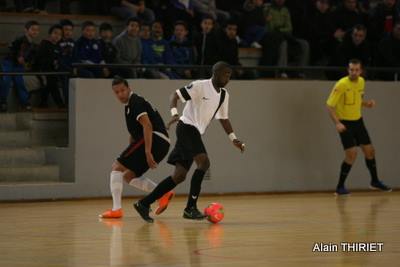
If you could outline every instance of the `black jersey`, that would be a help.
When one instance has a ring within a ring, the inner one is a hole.
[[[157,110],[152,107],[150,103],[146,101],[143,97],[133,93],[130,97],[128,104],[125,107],[125,115],[127,127],[129,132],[133,139],[138,140],[143,138],[143,128],[139,121],[138,121],[141,116],[147,114],[152,124],[153,128],[153,132],[158,132],[168,136],[164,122]]]

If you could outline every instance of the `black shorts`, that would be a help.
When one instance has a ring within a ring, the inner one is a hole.
[[[367,145],[371,144],[371,141],[367,130],[365,126],[362,118],[356,121],[350,121],[342,120],[341,123],[345,125],[346,129],[344,132],[340,133],[340,136],[342,144],[345,150],[354,147],[361,145]]]
[[[176,128],[176,132],[177,140],[174,148],[170,154],[168,159],[168,163],[174,165],[177,163],[181,164],[186,170],[189,170],[193,162],[193,158],[197,155],[205,153],[207,154],[205,147],[202,141],[200,132],[194,126],[185,124],[180,120]]]
[[[124,152],[118,157],[117,161],[127,168],[135,173],[136,177],[142,176],[149,168],[146,158],[145,152],[145,148],[144,137],[130,144]],[[163,160],[168,153],[170,145],[168,141],[158,135],[153,133],[152,148],[152,152],[155,162],[159,163]]]

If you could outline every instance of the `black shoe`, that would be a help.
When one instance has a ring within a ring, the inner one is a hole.
[[[133,205],[135,209],[139,214],[142,218],[144,220],[149,223],[153,223],[154,222],[153,218],[152,218],[149,216],[150,208],[144,206],[139,202],[141,201],[137,201],[137,202],[133,204]]]
[[[185,208],[183,215],[183,218],[187,219],[196,220],[202,220],[206,218],[206,215],[205,215],[199,211],[196,207],[193,207],[189,208]]]
[[[378,180],[379,181],[371,182],[370,184],[370,188],[372,189],[379,190],[387,192],[391,192],[392,190],[393,189],[389,187],[384,184],[380,181]]]

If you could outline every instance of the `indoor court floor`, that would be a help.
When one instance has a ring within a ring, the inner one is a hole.
[[[400,266],[400,193],[354,192],[351,196],[337,198],[331,193],[290,194],[215,196],[201,197],[199,206],[203,207],[212,202],[221,202],[225,208],[225,219],[219,224],[213,225],[206,221],[190,221],[182,219],[182,210],[186,202],[185,197],[175,197],[164,214],[155,218],[155,224],[144,223],[133,210],[132,205],[134,199],[125,199],[123,203],[125,217],[120,220],[98,220],[98,214],[111,205],[111,199],[25,203],[0,203],[0,267],[22,266],[26,267],[97,266],[184,266],[196,267],[227,266],[381,266]],[[382,251],[370,252],[347,252],[342,249],[341,242],[383,243]],[[312,252],[316,244],[324,243],[328,247],[338,244],[339,250],[335,252]]]

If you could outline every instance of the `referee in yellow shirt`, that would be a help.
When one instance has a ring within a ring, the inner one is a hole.
[[[327,101],[327,106],[330,116],[333,121],[340,136],[341,141],[345,151],[345,158],[341,166],[339,181],[336,190],[336,195],[345,195],[350,193],[345,186],[345,181],[357,156],[357,146],[360,146],[365,156],[365,161],[371,175],[371,179],[370,188],[390,192],[392,189],[381,182],[378,178],[375,157],[375,152],[366,128],[364,124],[361,112],[362,107],[371,108],[375,106],[375,100],[363,100],[365,81],[361,76],[362,70],[362,65],[359,60],[354,59],[349,62],[348,69],[348,76],[341,79],[336,83]]]

